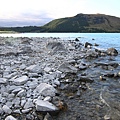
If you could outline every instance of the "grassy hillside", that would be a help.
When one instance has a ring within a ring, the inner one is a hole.
[[[83,33],[91,32],[95,33],[96,32],[116,32],[120,33],[120,18],[108,15],[100,14],[79,14],[73,17],[65,17],[67,18],[56,19],[43,26],[39,27],[35,26],[19,27],[4,28],[0,28],[0,31],[7,31],[24,32],[85,32]]]
[[[63,18],[54,20],[47,24],[42,27],[43,31],[44,30],[43,32],[120,32],[120,18],[119,18],[112,16],[105,15],[101,14],[79,14],[73,17]]]

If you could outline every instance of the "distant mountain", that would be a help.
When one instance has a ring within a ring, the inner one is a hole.
[[[120,32],[120,18],[112,16],[101,14],[77,14],[76,16],[72,17],[63,18],[59,19],[56,19],[41,27],[41,32]]]
[[[72,17],[68,17],[64,18],[56,19],[48,23],[43,26],[39,27],[35,26],[19,27],[4,28],[0,28],[0,32],[2,30],[6,31],[6,30],[10,31],[21,32],[81,32],[85,33],[90,32],[88,33],[94,32],[92,33],[101,32],[120,32],[120,18],[113,16],[101,14],[77,14],[76,16]]]

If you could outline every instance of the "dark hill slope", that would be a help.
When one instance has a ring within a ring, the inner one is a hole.
[[[120,32],[120,18],[112,16],[101,14],[79,14],[73,17],[70,17],[58,19],[52,21],[45,25],[41,27],[40,28],[40,32]]]
[[[94,32],[92,33],[99,32],[116,32],[120,33],[120,18],[108,15],[100,14],[79,14],[73,17],[69,17],[58,19],[56,19],[43,26],[34,26],[18,27],[11,27],[5,28],[7,27],[2,27],[1,26],[0,31],[7,31],[24,32],[85,32],[83,33],[90,32]]]

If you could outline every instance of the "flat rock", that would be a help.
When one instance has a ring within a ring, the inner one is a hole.
[[[51,96],[52,97],[53,95],[54,97],[57,92],[57,90],[51,85],[44,83],[42,83],[36,87],[36,91],[40,93],[39,94],[43,95],[44,96]]]
[[[7,79],[5,78],[0,78],[0,84],[3,84],[7,82]]]
[[[16,85],[22,85],[26,83],[28,79],[28,78],[25,74],[24,76],[14,79],[13,78],[13,83]]]
[[[69,73],[76,73],[78,69],[66,62],[67,63],[63,63],[63,64],[59,66],[58,70],[62,72]]]
[[[51,103],[47,101],[39,100],[38,100],[35,102],[36,106],[36,110],[39,111],[43,112],[41,111],[45,112],[44,111],[46,112],[53,111],[58,111],[59,110],[56,106]]]

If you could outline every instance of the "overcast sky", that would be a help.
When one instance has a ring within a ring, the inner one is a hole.
[[[98,13],[116,16],[119,17],[120,17],[120,0],[0,0],[0,26],[17,26],[36,25],[38,26],[43,25],[48,22],[54,19],[66,17],[70,17],[80,13],[90,14],[94,14]]]

